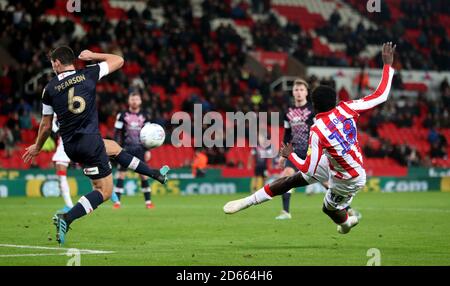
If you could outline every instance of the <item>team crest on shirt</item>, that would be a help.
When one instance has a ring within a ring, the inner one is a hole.
[[[296,108],[289,108],[289,113],[288,111],[287,116],[291,122],[291,125],[295,125],[301,123],[303,123],[308,120],[312,112],[307,108],[302,109]]]
[[[139,114],[126,113],[124,120],[127,122],[128,128],[131,130],[140,130],[144,124],[145,120],[145,117],[141,114],[137,115]]]

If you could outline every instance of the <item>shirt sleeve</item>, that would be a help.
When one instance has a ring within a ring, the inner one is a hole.
[[[87,76],[93,80],[96,81],[100,80],[100,79],[109,74],[109,69],[108,65],[105,61],[97,64],[90,65],[85,68]]]
[[[45,87],[42,94],[42,114],[45,115],[53,115],[54,112],[51,104],[51,100],[50,96],[47,91]]]
[[[370,109],[386,101],[388,97],[391,88],[392,80],[395,70],[389,65],[384,65],[381,80],[375,92],[363,98],[358,100],[354,100],[345,102],[344,104],[354,111],[359,112],[365,111]]]
[[[120,114],[117,114],[115,123],[114,127],[117,129],[122,129],[124,125],[122,113],[118,113]]]
[[[56,133],[59,131],[59,125],[57,121],[57,117],[58,116],[54,115],[52,123],[52,130],[55,134]]]
[[[123,134],[124,121],[123,120],[123,113],[119,113],[116,118],[116,121],[114,126],[115,128],[114,136],[114,140],[120,145],[122,144]]]
[[[287,113],[285,113],[284,118],[284,133],[283,142],[286,144],[290,142],[292,138],[292,131],[290,123],[288,117],[287,118]]]
[[[315,174],[318,164],[323,152],[321,144],[318,136],[315,131],[311,130],[309,138],[307,156],[304,160],[297,156],[294,152],[289,155],[289,160],[303,173],[309,176],[313,176]]]

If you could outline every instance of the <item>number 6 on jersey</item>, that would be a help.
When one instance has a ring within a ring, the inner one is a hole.
[[[74,87],[71,87],[68,92],[68,110],[73,113],[76,114],[82,113],[85,109],[86,105],[85,100],[80,96],[75,96],[74,93]],[[75,107],[75,103],[79,102],[77,103],[79,103],[78,107]]]

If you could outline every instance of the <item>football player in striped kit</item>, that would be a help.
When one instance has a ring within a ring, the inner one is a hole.
[[[280,155],[290,160],[300,171],[292,176],[280,178],[262,188],[253,194],[245,198],[228,202],[223,208],[225,213],[232,214],[252,206],[271,200],[273,196],[281,195],[294,187],[299,187],[318,182],[325,182],[329,183],[329,189],[325,195],[322,210],[327,215],[336,223],[338,232],[342,234],[348,233],[359,221],[358,217],[349,213],[351,203],[357,192],[363,188],[366,182],[366,175],[363,165],[363,159],[357,136],[356,122],[361,112],[369,110],[386,101],[388,97],[394,73],[392,66],[396,46],[389,42],[383,45],[382,50],[383,67],[381,80],[375,92],[361,99],[342,102],[336,104],[337,97],[335,89],[325,86],[320,86],[313,90],[312,95],[313,106],[316,113],[315,122],[311,127],[310,132],[307,156],[304,161],[294,153],[292,145],[283,145],[280,151]]]

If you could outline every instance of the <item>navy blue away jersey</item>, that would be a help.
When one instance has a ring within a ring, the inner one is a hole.
[[[285,113],[284,119],[285,135],[285,143],[292,143],[295,152],[302,158],[306,157],[306,153],[308,148],[308,143],[310,126],[314,123],[314,115],[312,104],[308,102],[306,105],[299,107],[291,106]]]
[[[75,134],[99,134],[98,120],[98,116],[96,104],[96,83],[100,78],[108,73],[108,67],[106,62],[89,66],[83,69],[64,72],[53,78],[46,86],[43,92],[42,98],[43,104],[43,115],[56,113],[59,126],[59,131],[64,143],[69,142]]]
[[[140,138],[140,131],[145,124],[150,122],[149,116],[147,112],[141,111],[136,113],[129,111],[125,111],[118,114],[116,120],[115,126],[117,135],[116,137],[123,146],[130,146],[141,145]]]

